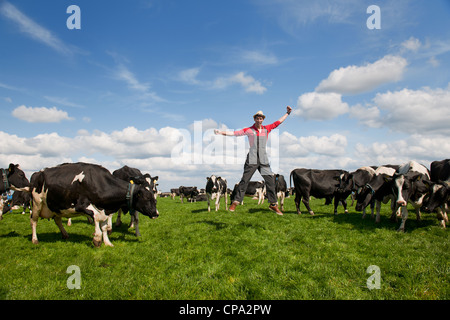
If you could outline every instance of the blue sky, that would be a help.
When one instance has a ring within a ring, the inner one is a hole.
[[[64,162],[86,161],[101,164],[112,171],[126,164],[160,177],[160,186],[163,191],[182,185],[204,186],[207,176],[215,174],[224,175],[232,185],[240,180],[243,160],[241,155],[216,150],[213,157],[232,157],[227,164],[211,161],[203,151],[212,143],[241,145],[244,138],[212,137],[212,128],[239,129],[252,125],[252,114],[261,109],[267,115],[265,125],[284,115],[287,104],[295,110],[272,136],[276,171],[286,175],[294,168],[339,168],[354,170],[364,165],[398,164],[412,159],[428,165],[431,161],[448,158],[450,154],[450,2],[445,0],[423,1],[334,1],[330,0],[190,1],[151,0],[119,1],[1,1],[0,6],[0,106],[2,113],[0,167],[6,167],[10,162],[19,163],[27,174]],[[203,162],[174,160],[174,151],[190,137],[191,157],[200,149]],[[72,3],[81,8],[81,29],[68,30],[65,22],[71,15],[65,12]],[[366,21],[372,15],[366,11],[371,4],[380,7],[381,29],[368,29]],[[201,138],[195,141],[194,122],[202,124]]]

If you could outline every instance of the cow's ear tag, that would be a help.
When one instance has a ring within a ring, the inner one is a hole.
[[[132,180],[130,180],[130,184],[134,184],[134,181]]]

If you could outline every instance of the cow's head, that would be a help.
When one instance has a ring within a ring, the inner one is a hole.
[[[1,193],[5,192],[9,188],[13,190],[20,191],[29,191],[30,184],[28,179],[26,178],[25,174],[20,168],[18,164],[15,165],[11,163],[8,169],[2,169],[1,176],[1,180],[0,189]]]
[[[406,174],[394,174],[393,192],[397,198],[397,204],[401,206],[406,206],[409,200],[418,200],[412,197],[420,197],[427,193],[428,187],[423,183],[423,179],[424,175],[422,173],[414,172],[410,172]]]
[[[340,193],[350,193],[352,189],[353,185],[352,175],[348,172],[346,171],[342,171],[339,175],[334,178],[334,179],[338,181],[338,186],[337,191]]]
[[[372,178],[370,182],[364,185],[356,195],[357,203],[355,207],[355,211],[361,211],[369,205],[374,198],[377,191],[384,187],[385,188],[389,188],[393,181],[393,177],[386,174],[381,174]]]
[[[137,185],[136,188],[133,199],[134,199],[134,208],[143,214],[152,218],[156,218],[160,215],[156,207],[157,202],[154,196],[153,192],[148,186],[146,187],[142,185]]]
[[[220,177],[215,177],[217,176],[213,175],[210,177],[206,177],[207,181],[206,188],[205,188],[207,193],[217,193],[219,190],[219,185],[218,181],[220,180]]]

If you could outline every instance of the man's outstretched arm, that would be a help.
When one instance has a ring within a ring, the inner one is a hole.
[[[290,106],[287,106],[287,112],[278,120],[280,123],[280,124],[287,118],[290,113],[291,113],[292,109]]]

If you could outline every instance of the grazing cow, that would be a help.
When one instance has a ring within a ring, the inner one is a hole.
[[[256,197],[258,200],[258,205],[263,203],[266,190],[265,182],[263,181],[250,181],[248,184],[245,194],[245,196],[248,196],[254,198]],[[239,184],[236,184],[230,196],[230,201],[233,202],[239,189]],[[242,206],[243,202],[242,200],[241,204]]]
[[[184,203],[183,198],[185,197],[187,198],[189,202],[195,202],[196,196],[199,195],[199,191],[198,191],[197,187],[188,187],[180,186],[179,189],[181,202]]]
[[[352,185],[352,207],[354,201],[364,185],[370,181],[375,175],[375,169],[371,167],[365,166],[367,167],[362,167],[353,172],[350,173],[350,178]],[[365,216],[365,207],[363,210],[363,219]],[[373,208],[371,205],[372,209],[372,217],[373,215]],[[331,204],[331,199],[330,202]]]
[[[314,196],[316,198],[321,198],[334,197],[334,214],[337,215],[337,207],[340,201],[342,202],[345,212],[348,212],[346,205],[346,198],[350,195],[352,186],[349,172],[342,170],[320,170],[299,168],[301,169],[294,169],[290,175],[290,181],[294,180],[295,194],[295,201],[297,213],[301,215],[300,206],[300,201],[302,201],[311,215],[315,215],[313,211],[310,207],[309,202],[310,196]]]
[[[369,182],[362,187],[357,195],[357,204],[354,210],[363,211],[363,218],[365,218],[365,209],[370,203],[372,208],[371,216],[374,217],[373,205],[375,202],[377,214],[375,222],[379,224],[380,220],[381,203],[387,204],[390,200],[392,212],[395,212],[395,198],[392,192],[392,177],[395,173],[395,169],[387,166],[380,166],[375,170],[375,174]]]
[[[136,210],[147,216],[154,218],[159,216],[153,192],[150,188],[127,182],[114,176],[106,169],[98,165],[85,163],[67,163],[51,168],[47,168],[33,174],[30,185],[33,204],[32,214],[30,219],[32,230],[32,243],[38,244],[36,228],[39,217],[48,219],[53,218],[60,230],[64,239],[68,238],[68,234],[63,227],[61,221],[62,217],[72,217],[80,215],[86,215],[94,219],[95,226],[95,234],[93,240],[95,246],[101,246],[102,240],[108,246],[113,246],[109,239],[107,234],[111,227],[108,217],[126,205],[131,210]]]
[[[2,194],[9,190],[20,191],[25,191],[29,192],[29,186],[30,182],[26,177],[24,172],[20,168],[18,164],[15,165],[11,163],[8,169],[0,169],[2,177],[2,180],[0,184],[0,194]]]
[[[30,185],[29,181],[26,177],[24,172],[20,168],[18,164],[15,165],[11,163],[7,169],[0,168],[1,179],[0,186],[0,195],[10,190],[19,191],[24,191],[29,192],[29,185]],[[3,219],[3,211],[6,210],[6,203],[2,203],[5,205],[1,207],[0,214],[0,220]]]
[[[170,189],[170,191],[172,200],[176,199],[175,198],[175,196],[180,196],[179,188],[174,188]]]
[[[413,206],[415,208],[417,221],[420,221],[420,207],[422,206],[424,198],[428,192],[428,187],[422,180],[430,180],[430,173],[426,167],[414,161],[410,161],[401,165],[394,176],[393,192],[396,197],[396,204],[402,208],[402,219],[401,224],[398,230],[404,232],[405,228],[405,224],[408,217],[407,203],[410,202]]]
[[[132,183],[146,187],[153,191],[156,200],[157,189],[156,188],[158,177],[151,177],[148,173],[144,175],[139,169],[130,167],[125,165],[121,168],[116,170],[111,174],[116,177],[127,182]],[[129,228],[135,228],[135,232],[136,236],[141,236],[139,229],[139,212],[135,210],[130,210],[131,222]],[[124,214],[128,212],[129,209],[126,205],[118,210],[118,216],[115,225],[117,227],[121,226],[122,223],[121,218],[121,214],[124,213]],[[108,217],[112,220],[112,214]]]
[[[225,199],[225,210],[228,210],[227,202],[227,183],[226,179],[212,175],[211,177],[207,177],[207,183],[205,189],[207,197],[208,205],[208,212],[210,212],[210,199],[215,199],[215,211],[218,211],[220,204],[220,199],[223,195]]]
[[[280,199],[280,207],[281,211],[284,211],[284,202],[287,190],[287,184],[285,180],[283,175],[278,174],[274,174],[275,184],[275,191],[277,196],[277,200]]]
[[[30,206],[31,200],[31,195],[29,192],[19,191],[15,191],[12,196],[12,200],[10,204],[11,209],[20,209],[18,208],[23,207],[22,214],[25,214],[25,211],[27,207],[30,211],[31,214],[31,204]]]
[[[444,159],[446,160],[436,161],[432,162],[430,166],[430,175],[431,181],[423,180],[428,186],[430,191],[429,198],[426,202],[424,209],[425,211],[430,212],[437,211],[437,217],[441,226],[445,228],[448,221],[447,213],[449,212],[450,202],[450,159]]]

